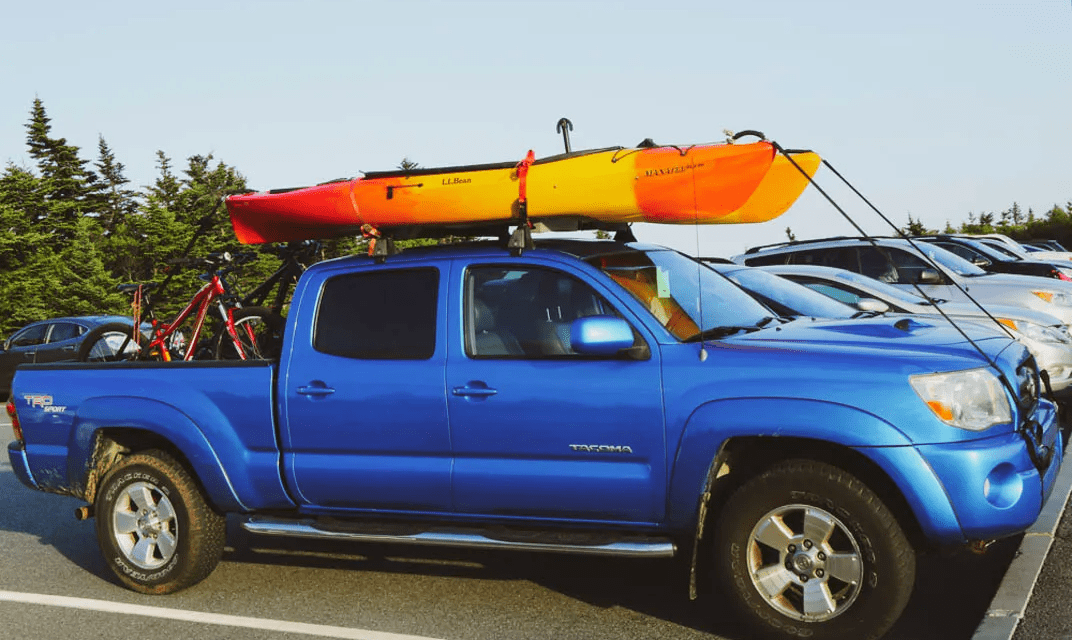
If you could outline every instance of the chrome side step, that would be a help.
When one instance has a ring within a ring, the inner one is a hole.
[[[330,540],[342,540],[460,547],[486,549],[503,549],[525,551],[537,551],[619,557],[673,557],[677,548],[668,538],[632,538],[616,540],[557,542],[549,535],[544,538],[530,532],[522,536],[495,536],[491,530],[469,529],[450,529],[403,532],[377,531],[363,531],[357,528],[350,529],[343,526],[318,526],[315,520],[291,520],[271,518],[251,517],[241,525],[248,532],[259,535]]]

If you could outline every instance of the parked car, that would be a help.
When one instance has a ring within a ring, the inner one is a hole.
[[[986,313],[974,304],[930,301],[883,282],[843,269],[811,265],[773,265],[757,269],[772,273],[857,308],[875,309],[875,303],[882,303],[889,312],[931,316],[940,315],[939,309],[954,320],[993,323]],[[1072,396],[1072,335],[1059,319],[1052,315],[1023,308],[1004,305],[988,305],[987,310],[992,318],[1014,332],[1016,336],[1033,354],[1039,367],[1047,372],[1054,392],[1061,397]]]
[[[967,237],[984,242],[996,247],[1001,247],[1009,250],[1019,257],[1023,258],[1068,261],[1072,261],[1072,253],[1061,250],[1045,250],[1037,249],[1033,250],[1011,238],[1002,234],[957,234],[963,237]]]
[[[1040,311],[1055,316],[1066,325],[1072,324],[1072,284],[1057,279],[1011,274],[991,274],[941,247],[920,242],[912,243],[904,239],[844,237],[828,239],[801,241],[753,248],[733,258],[736,263],[752,266],[783,264],[809,264],[842,268],[862,274],[890,284],[910,293],[919,293],[933,299],[989,305],[1004,304]]]
[[[125,323],[128,327],[133,321],[127,317],[111,315],[98,315],[96,316],[64,317],[33,322],[18,330],[0,346],[0,393],[5,399],[10,393],[10,388],[15,369],[18,365],[26,363],[41,363],[76,360],[83,338],[90,330],[112,323]]]
[[[989,272],[996,273],[1009,273],[1054,278],[1072,282],[1072,263],[1056,260],[1035,259],[1028,253],[1025,258],[1017,255],[1010,250],[1003,251],[987,243],[972,238],[950,235],[916,236],[914,240],[926,242],[942,247]]]
[[[806,287],[758,268],[744,266],[733,263],[715,263],[705,259],[701,259],[710,268],[721,274],[743,289],[762,304],[783,318],[796,317],[805,317],[839,319],[848,319],[866,313],[857,308]]]
[[[1070,252],[1064,247],[1057,240],[1038,239],[1021,242],[1020,244],[1030,251],[1038,250],[1043,251],[1055,251],[1067,253]]]

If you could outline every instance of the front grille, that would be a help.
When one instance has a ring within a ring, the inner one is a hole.
[[[1040,390],[1040,379],[1038,369],[1033,357],[1028,356],[1016,369],[1016,383],[1017,401],[1023,419],[1028,419],[1033,415],[1039,400]]]

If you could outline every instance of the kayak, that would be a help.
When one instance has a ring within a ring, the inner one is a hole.
[[[821,163],[821,158],[816,153],[808,151],[788,152],[793,161],[782,155],[777,156],[756,190],[745,204],[722,218],[717,222],[724,224],[755,223],[765,222],[774,219],[787,211],[799,197],[811,181]]]
[[[279,242],[357,234],[371,227],[384,234],[405,237],[448,234],[520,224],[522,211],[529,221],[557,230],[611,226],[639,222],[674,224],[753,223],[778,216],[791,205],[808,181],[765,140],[756,143],[618,148],[576,152],[540,159],[528,158],[520,162],[387,172],[372,172],[358,178],[327,183],[311,187],[230,196],[225,200],[237,237],[243,243]]]

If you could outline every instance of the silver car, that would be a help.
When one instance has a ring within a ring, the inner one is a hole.
[[[936,307],[953,319],[991,324],[990,319],[977,305],[951,302],[931,302],[886,283],[843,269],[810,265],[774,265],[759,268],[793,281],[859,309],[934,316],[941,315]],[[1062,396],[1072,396],[1072,338],[1066,325],[1053,315],[1009,305],[988,305],[987,310],[993,318],[1006,327],[1032,352],[1040,368],[1046,370],[1054,392]]]
[[[890,238],[867,239],[861,238],[837,238],[827,240],[801,241],[752,249],[733,258],[734,262],[751,266],[761,266],[781,264],[830,266],[846,269],[886,282],[910,293],[920,293],[930,298],[972,304],[972,299],[985,306],[1002,304],[1030,309],[1053,315],[1066,325],[1072,324],[1072,284],[1057,279],[1020,275],[988,273],[960,257],[934,245],[918,242],[914,246],[905,240]]]

